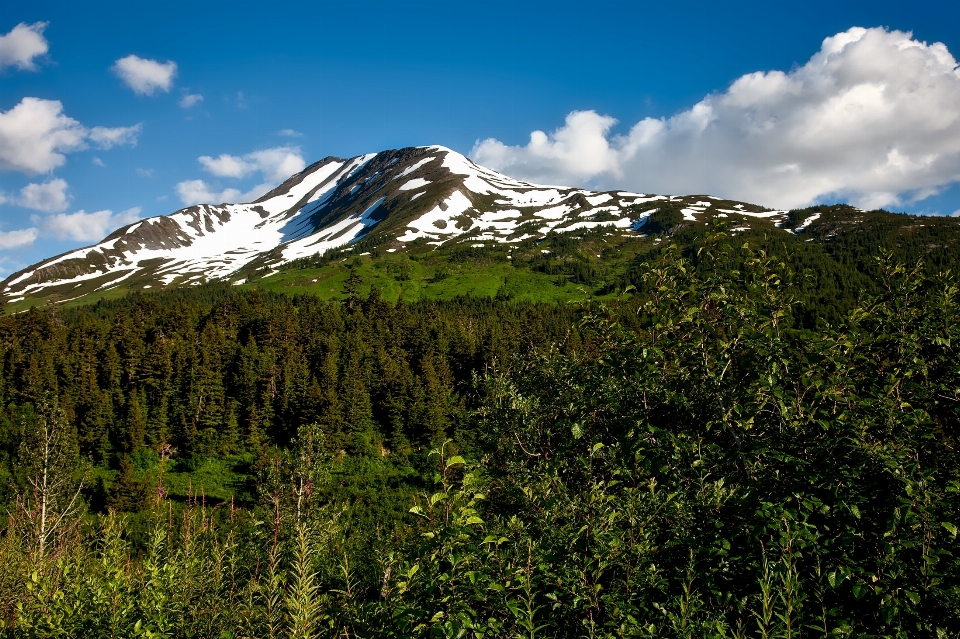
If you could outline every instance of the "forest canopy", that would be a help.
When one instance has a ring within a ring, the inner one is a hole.
[[[9,506],[0,549],[0,618],[10,636],[436,637],[948,637],[960,633],[958,413],[960,398],[960,284],[954,274],[888,253],[848,272],[848,281],[869,282],[825,313],[802,257],[718,235],[702,236],[684,250],[666,246],[635,266],[619,300],[552,305],[474,298],[408,304],[354,294],[341,301],[212,287],[135,296],[75,309],[34,310],[0,319],[3,499]],[[37,488],[43,468],[60,479],[63,490]],[[60,456],[41,455],[56,434]]]

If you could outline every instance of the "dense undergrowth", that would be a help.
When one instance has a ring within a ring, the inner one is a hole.
[[[365,376],[362,424],[327,405],[286,424],[274,394],[269,421],[233,416],[231,440],[251,455],[244,501],[212,500],[192,488],[172,500],[163,473],[181,463],[162,436],[184,432],[177,445],[198,458],[217,454],[219,426],[208,437],[168,428],[130,444],[127,426],[109,431],[102,448],[83,439],[69,392],[18,403],[19,435],[9,514],[0,546],[0,618],[8,637],[67,637],[952,637],[960,634],[960,464],[957,456],[960,379],[960,285],[955,276],[880,258],[876,294],[863,297],[841,322],[810,327],[795,318],[803,312],[805,283],[785,259],[707,238],[691,261],[669,250],[638,272],[631,301],[577,311],[544,308],[506,341],[480,339],[469,348],[459,339],[469,314],[445,316],[440,333],[461,346],[430,350],[435,373],[470,350],[476,363],[449,373],[442,410],[409,409],[426,369],[415,366],[389,412],[375,382],[385,368]],[[118,476],[135,474],[131,456],[154,450],[153,473],[108,489],[100,514],[88,513],[94,495],[73,499],[85,465],[118,458]],[[386,324],[363,334],[388,346]],[[487,314],[500,320],[518,309]],[[400,339],[393,353],[410,353]]]

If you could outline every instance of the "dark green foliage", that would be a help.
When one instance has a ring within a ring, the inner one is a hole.
[[[960,379],[956,362],[960,293],[952,279],[926,279],[884,260],[879,263],[889,290],[861,304],[841,330],[814,333],[789,330],[797,292],[783,263],[759,253],[738,272],[693,270],[669,259],[643,273],[652,297],[639,314],[640,332],[624,330],[612,316],[594,318],[601,341],[575,358],[552,352],[523,362],[517,371],[490,382],[495,403],[484,411],[486,432],[497,433],[489,459],[491,512],[521,531],[539,569],[540,621],[561,631],[551,636],[730,636],[834,636],[952,636],[960,631],[960,564],[956,556],[956,522],[960,515],[960,466],[955,455]]]
[[[448,259],[452,262],[459,262],[474,261],[482,265],[488,265],[493,263],[506,261],[509,251],[509,247],[495,242],[484,246],[472,246],[463,244],[459,244],[450,251]]]
[[[375,294],[338,303],[221,289],[136,298],[68,311],[3,318],[4,461],[11,484],[20,487],[14,452],[44,392],[56,392],[82,457],[117,469],[112,480],[91,484],[90,499],[140,514],[87,516],[42,559],[25,546],[17,513],[0,539],[0,620],[11,636],[434,637],[950,637],[960,635],[960,465],[956,453],[960,437],[960,287],[954,275],[883,253],[853,267],[820,268],[802,241],[699,233],[683,248],[656,248],[634,263],[622,301],[590,307],[531,305],[462,298],[451,303],[386,304]],[[248,483],[235,488],[243,503],[172,488],[188,473],[196,477],[227,453]],[[583,244],[563,237],[516,250],[565,264],[578,263]],[[841,293],[834,304],[816,286]]]
[[[374,294],[361,300],[351,279],[346,304],[321,302],[313,298],[209,288],[190,297],[178,291],[152,296],[140,296],[54,313],[37,311],[1,318],[3,399],[8,420],[15,420],[19,410],[51,392],[59,394],[64,409],[77,428],[81,456],[114,468],[123,456],[170,443],[181,456],[226,454],[270,444],[288,445],[302,423],[323,422],[339,448],[375,450],[381,443],[392,451],[435,443],[454,433],[473,370],[520,347],[542,346],[565,334],[574,310],[560,306],[506,306],[469,298],[450,303],[387,304]]]
[[[17,476],[17,450],[25,429],[31,429],[33,405],[55,392],[67,420],[77,431],[72,437],[81,458],[101,469],[83,489],[94,511],[137,512],[160,472],[158,450],[168,447],[171,496],[183,501],[196,492],[220,501],[234,497],[250,505],[252,470],[231,462],[213,469],[204,461],[225,456],[259,458],[272,447],[287,448],[303,424],[321,423],[329,450],[360,459],[391,459],[401,468],[422,467],[428,449],[458,432],[473,394],[472,375],[490,361],[503,360],[516,350],[544,346],[567,335],[577,309],[565,306],[533,305],[509,306],[475,298],[443,303],[394,304],[383,302],[374,290],[365,300],[354,289],[343,303],[218,287],[132,296],[116,301],[58,311],[35,311],[0,318],[0,390],[4,407],[0,432],[0,488],[9,500],[26,479]],[[375,484],[376,473],[356,470]]]
[[[670,233],[676,232],[683,223],[683,217],[679,206],[666,204],[660,207],[657,211],[650,215],[644,225],[642,230],[647,233],[653,234]]]
[[[144,482],[137,479],[129,455],[125,455],[121,458],[115,481],[106,500],[106,506],[116,511],[127,512],[138,512],[147,505],[148,489]]]
[[[533,271],[558,276],[557,284],[561,286],[568,282],[587,285],[594,285],[601,279],[603,271],[585,253],[581,245],[586,240],[596,239],[598,231],[578,236],[550,233],[539,246],[539,252],[535,251],[532,258],[519,258],[516,263],[526,265]]]

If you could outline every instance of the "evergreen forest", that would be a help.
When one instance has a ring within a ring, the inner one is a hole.
[[[667,241],[638,250],[615,274],[577,252],[601,236],[551,237],[525,268],[582,288],[579,298],[549,304],[500,294],[411,300],[388,296],[343,265],[345,287],[335,296],[215,284],[127,296],[68,307],[52,305],[0,316],[0,637],[229,638],[386,637],[663,638],[960,637],[960,281],[952,231],[934,223],[907,236],[885,222],[809,242],[800,234],[729,233],[722,228],[681,228],[665,213],[648,224],[674,230]],[[449,264],[506,261],[486,249],[450,254]],[[794,226],[811,212],[792,213]]]

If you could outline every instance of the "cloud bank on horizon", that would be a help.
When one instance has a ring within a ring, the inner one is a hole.
[[[512,176],[534,182],[665,193],[705,193],[782,208],[796,208],[835,198],[866,208],[891,207],[924,199],[960,180],[960,68],[944,44],[915,41],[911,32],[855,27],[827,38],[806,64],[790,71],[755,72],[736,79],[726,91],[711,94],[690,108],[669,118],[644,118],[623,135],[612,134],[616,119],[590,110],[568,113],[565,124],[554,132],[533,131],[526,145],[511,146],[493,138],[477,141],[470,154],[474,161]]]

